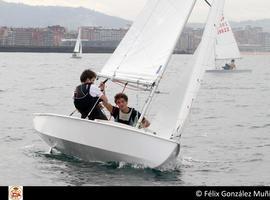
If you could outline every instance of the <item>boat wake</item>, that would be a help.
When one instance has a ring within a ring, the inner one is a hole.
[[[138,164],[132,164],[124,162],[87,162],[81,159],[71,156],[62,153],[54,149],[52,149],[46,152],[37,151],[36,153],[46,158],[59,161],[67,162],[73,164],[77,164],[85,166],[86,165],[92,166],[95,165],[95,167],[105,167],[111,169],[115,169],[115,170],[119,169],[128,170],[126,169],[141,170],[147,170],[145,171],[153,170],[157,172],[172,172],[179,171],[181,165],[181,161],[179,160],[175,160],[168,163],[164,166],[160,168],[154,169]]]
[[[106,165],[114,166],[118,169],[127,169],[144,170],[149,170],[159,172],[174,172],[179,170],[181,165],[181,163],[180,162],[176,160],[166,164],[167,165],[156,169],[153,169],[142,165],[136,164],[132,164],[123,162],[117,163],[106,163]]]
[[[181,160],[182,166],[190,167],[194,165],[211,165],[211,164],[215,165],[219,164],[218,165],[230,164],[234,161],[223,161],[215,160],[217,161],[209,160],[205,160],[195,159],[191,157],[185,157],[181,158],[182,162]]]

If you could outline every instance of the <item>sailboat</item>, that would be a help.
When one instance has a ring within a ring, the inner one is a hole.
[[[224,16],[224,14],[221,15],[219,26],[216,35],[216,42],[214,46],[213,58],[213,62],[208,66],[208,70],[205,72],[216,73],[236,73],[247,72],[251,72],[251,70],[241,70],[236,68],[232,68],[231,69],[230,64],[225,63],[229,61],[235,62],[235,60],[237,60],[241,59],[241,54],[237,43],[235,38],[231,27],[229,22]]]
[[[79,28],[79,31],[75,46],[72,56],[72,58],[82,58],[82,47],[81,32],[81,28]]]
[[[140,119],[135,127],[129,126],[111,121],[104,121],[98,120],[92,121],[80,119],[79,118],[55,114],[36,114],[33,120],[35,128],[41,137],[50,147],[68,155],[91,162],[121,162],[153,168],[162,168],[175,161],[180,153],[180,140],[183,130],[184,125],[201,84],[211,54],[208,49],[214,45],[214,38],[216,31],[216,25],[221,15],[224,5],[224,0],[214,0],[211,8],[209,14],[200,48],[196,56],[195,64],[190,66],[191,72],[185,82],[186,87],[172,92],[177,96],[183,97],[173,105],[174,115],[164,117],[162,123],[149,129],[140,129],[139,125],[153,103],[153,98],[158,96],[157,91],[162,80],[173,52],[174,48],[187,21],[195,5],[196,0],[149,0],[125,37],[99,74],[99,78],[109,79],[110,81],[120,83],[141,89],[149,93],[142,110]],[[154,119],[152,124],[159,124]]]

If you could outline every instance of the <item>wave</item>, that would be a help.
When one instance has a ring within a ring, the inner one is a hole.
[[[270,127],[270,124],[264,124],[266,125],[256,126],[251,126],[250,129],[262,129]]]
[[[234,107],[241,108],[247,108],[251,105],[237,105]]]
[[[226,101],[226,99],[221,102],[226,103],[235,103],[237,101],[234,99],[227,99]]]
[[[60,87],[56,87],[52,86],[50,87],[36,88],[35,88],[32,90],[38,91],[42,91],[56,89]]]
[[[191,157],[186,157],[182,158],[183,161],[187,161],[189,163],[220,163],[219,161],[204,160],[195,159]],[[227,162],[222,162],[222,163],[226,163]]]
[[[208,117],[204,117],[204,119],[216,119],[220,117],[215,116],[210,116]]]
[[[263,155],[259,154],[255,155],[257,154],[253,155],[256,158],[234,160],[226,161],[216,161],[206,160],[202,160],[190,158],[183,158],[183,159],[182,163],[187,166],[193,166],[193,163],[209,165],[210,164],[228,164],[243,163],[260,162],[264,161],[263,160],[263,158],[258,158],[258,157]],[[204,170],[206,169],[201,169]]]
[[[7,136],[3,138],[2,138],[4,142],[10,143],[20,141],[24,140],[23,139],[22,137],[15,137]]]
[[[238,124],[234,126],[238,127],[242,128],[246,126],[245,125],[239,124]]]
[[[242,163],[246,163],[257,162],[261,162],[264,160],[261,158],[252,158],[254,159],[250,159],[239,161]]]
[[[256,88],[254,87],[238,87],[240,88],[236,88],[234,89],[245,90],[256,90]]]
[[[230,90],[233,88],[227,87],[209,87],[205,89],[212,90]]]
[[[43,107],[50,107],[54,105],[52,105],[47,103],[41,102],[39,103],[37,103],[35,104]]]

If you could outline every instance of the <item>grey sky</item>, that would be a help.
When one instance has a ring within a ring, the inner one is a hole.
[[[34,5],[52,5],[69,6],[76,7],[80,6],[92,9],[116,16],[131,20],[134,20],[136,16],[144,6],[147,0],[4,0],[10,2],[17,2],[29,4]],[[253,19],[251,20],[259,19],[270,18],[270,0],[227,0],[226,2],[225,13],[228,19],[236,21],[247,20]],[[197,4],[190,21],[195,22],[202,22],[206,19],[208,9],[206,5],[203,0],[197,0]],[[210,2],[213,0],[209,0]]]

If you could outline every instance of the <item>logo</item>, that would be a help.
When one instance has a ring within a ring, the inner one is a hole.
[[[202,197],[203,196],[203,192],[199,190],[196,192],[196,197]]]
[[[9,186],[9,200],[23,200],[23,187],[21,186]]]

